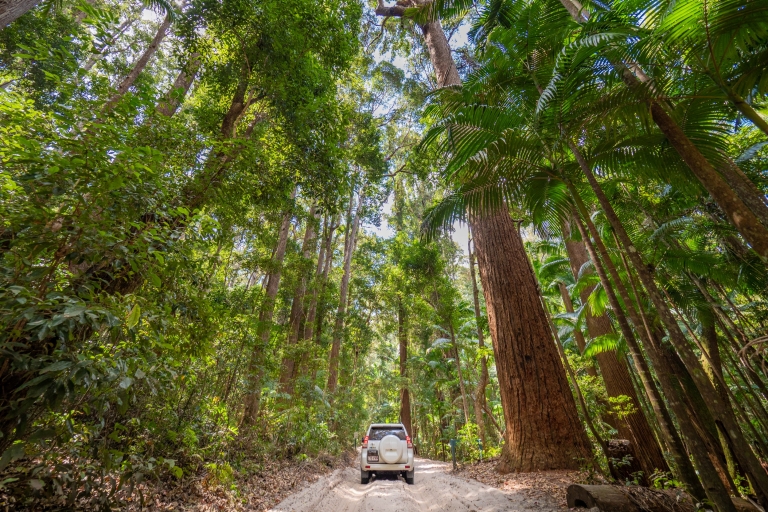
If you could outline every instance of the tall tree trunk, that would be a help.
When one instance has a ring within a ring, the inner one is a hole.
[[[40,0],[2,0],[0,3],[0,30],[1,30],[26,13],[37,5]]]
[[[406,318],[406,310],[402,303],[402,299],[398,297],[398,329],[399,351],[399,367],[401,383],[401,389],[400,396],[401,400],[400,413],[400,420],[405,426],[409,436],[413,436],[412,427],[411,409],[409,389],[407,378],[408,378],[407,364],[408,352],[408,334]]]
[[[342,281],[340,287],[340,294],[339,303],[334,325],[333,336],[329,360],[329,368],[327,385],[326,390],[329,394],[335,393],[338,382],[338,369],[340,354],[341,344],[345,322],[349,284],[351,273],[351,263],[352,255],[355,249],[357,234],[359,227],[364,195],[362,188],[359,195],[358,205],[350,226],[348,226],[347,238],[345,246]]]
[[[467,394],[462,373],[462,369],[459,349],[457,340],[451,319],[448,319],[449,330],[451,337],[453,348],[453,353],[457,369],[457,373],[460,390],[465,421],[465,425],[470,422]]]
[[[538,286],[532,273],[517,227],[507,211],[503,209],[485,217],[481,223],[473,219],[471,224],[478,260],[497,366],[502,403],[507,427],[506,440],[499,467],[501,471],[531,471],[551,469],[576,469],[593,460],[589,441],[577,413],[573,397],[539,297]]]
[[[83,66],[84,71],[88,72],[100,61],[107,55],[107,48],[115,43],[118,37],[130,28],[138,19],[131,14],[116,30],[114,34],[106,41],[103,49],[100,53],[91,54],[86,62]]]
[[[186,96],[190,87],[193,82],[202,62],[200,54],[195,51],[190,57],[186,65],[181,69],[170,90],[165,93],[156,108],[157,112],[167,117],[172,117],[176,112]]]
[[[482,446],[485,448],[486,440],[484,413],[486,406],[486,399],[485,392],[489,378],[488,371],[487,358],[484,354],[480,359],[481,368],[479,379],[475,393],[474,402],[476,423],[477,423]],[[475,254],[472,248],[472,243],[469,239],[468,244],[469,270],[472,284],[473,296],[473,302],[478,340],[478,346],[481,351],[485,348],[485,342],[479,298],[479,292],[475,270]]]
[[[317,313],[318,299],[324,289],[331,266],[332,256],[332,249],[333,235],[338,226],[329,216],[325,223],[325,235],[323,238],[323,244],[320,249],[318,256],[318,264],[316,270],[315,279],[306,317],[304,323],[303,340],[309,340],[313,339],[315,319]]]
[[[630,326],[614,291],[614,287],[608,277],[605,268],[616,278],[618,274],[610,259],[606,257],[601,261],[590,238],[578,217],[574,214],[573,221],[577,226],[615,315],[644,388],[657,418],[667,448],[675,464],[676,475],[698,501],[704,500],[708,494],[702,484],[687,454],[681,439],[676,431],[670,415],[654,382],[635,335]],[[681,398],[673,386],[671,374],[665,373],[660,369],[657,374],[673,411],[677,415],[684,414],[680,421],[681,428],[688,441],[688,446],[709,461],[707,454],[686,413]],[[662,359],[648,340],[650,333],[647,323],[642,322],[633,311],[628,295],[621,282],[617,281],[615,285],[624,300],[633,323],[643,325],[644,330],[638,329],[647,347],[647,352],[655,366]],[[704,466],[703,479],[712,478],[715,469],[710,466]],[[575,197],[578,192],[573,187],[571,191]],[[720,482],[715,473],[715,481]]]
[[[643,470],[645,483],[649,483],[648,477],[656,470],[666,471],[668,468],[662,452],[650,426],[644,415],[639,401],[625,360],[620,358],[615,350],[596,355],[597,359],[609,397],[625,396],[630,398],[634,412],[623,418],[614,418],[620,437],[629,440]],[[566,248],[573,273],[577,275],[582,266],[589,259],[584,244],[570,238],[570,226],[566,224]],[[606,314],[595,316],[588,310],[585,317],[590,338],[594,338],[615,332]],[[580,292],[582,303],[586,304],[589,296],[595,287],[590,287]]]
[[[293,215],[290,208],[284,215],[280,227],[276,247],[270,265],[270,272],[268,276],[264,299],[260,309],[257,336],[257,341],[250,358],[249,368],[250,388],[244,399],[245,409],[241,424],[246,425],[253,425],[256,420],[260,405],[262,381],[265,373],[263,366],[263,356],[268,345],[270,336],[275,304],[282,272],[282,265],[286,252],[288,236]],[[295,198],[296,192],[295,187],[291,199]]]
[[[592,460],[591,447],[581,422],[569,387],[536,290],[536,285],[517,229],[507,211],[503,210],[486,217],[474,219],[472,225],[480,272],[494,347],[507,428],[505,444],[499,469],[503,471],[523,471],[576,468],[585,460]],[[461,85],[461,80],[446,37],[438,20],[421,26],[439,87]],[[401,16],[406,12],[402,6],[385,7],[380,0],[375,13],[381,16]]]
[[[302,274],[299,279],[294,295],[289,320],[289,332],[285,349],[280,378],[280,384],[284,392],[290,395],[293,393],[293,384],[296,377],[295,350],[300,334],[301,320],[303,316],[304,302],[308,278],[306,270],[302,269]],[[305,262],[310,262],[316,244],[315,229],[316,217],[314,204],[309,211],[302,247],[302,255]]]
[[[558,282],[558,286],[566,311],[567,312],[572,314],[575,312],[570,294],[566,286],[563,282]],[[586,348],[586,341],[580,328],[574,328],[573,332],[575,341],[580,353],[582,354]],[[595,377],[597,376],[597,372],[595,368],[591,363],[586,369],[588,375]],[[584,295],[582,295],[582,301],[585,305]]]
[[[735,454],[754,486],[759,498],[764,505],[768,502],[768,475],[753,452],[728,404],[721,400],[712,384],[707,377],[698,359],[665,301],[648,267],[644,262],[642,256],[632,242],[595,177],[590,167],[577,148],[573,144],[571,148],[593,190],[609,223],[623,246],[623,250],[628,256],[660,318],[668,333],[671,342],[690,373],[716,421],[722,422],[733,446]]]
[[[112,109],[122,98],[127,92],[147,65],[152,57],[156,52],[166,35],[171,23],[170,13],[163,20],[150,44],[141,56],[136,62],[130,72],[123,79],[117,87],[115,93],[106,103],[103,110],[108,111]]]

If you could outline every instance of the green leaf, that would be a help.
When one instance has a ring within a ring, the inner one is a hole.
[[[12,445],[4,452],[0,458],[0,471],[4,470],[11,462],[17,460],[25,455],[24,445],[19,442]]]
[[[162,283],[160,279],[157,275],[153,273],[149,273],[148,276],[151,282],[154,286],[159,288],[160,287]]]
[[[129,388],[134,381],[133,379],[129,377],[124,377],[119,384],[119,388],[125,389]]]
[[[73,363],[70,361],[58,361],[46,367],[40,371],[41,374],[44,373],[59,371],[66,369],[72,366]]]
[[[141,315],[141,311],[140,307],[137,303],[131,310],[128,315],[126,319],[126,323],[127,327],[131,329],[135,327],[138,323]]]

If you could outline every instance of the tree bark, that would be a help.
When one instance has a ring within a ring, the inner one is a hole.
[[[697,357],[691,348],[663,297],[640,253],[632,242],[591,170],[578,149],[574,153],[610,224],[623,246],[623,250],[628,256],[669,335],[670,340],[689,372],[716,421],[722,422],[733,446],[735,454],[755,486],[755,490],[764,505],[768,499],[768,475],[751,449],[730,407],[720,399],[714,387],[707,377]]]
[[[303,333],[303,340],[312,340],[314,335],[315,321],[318,305],[318,299],[324,290],[331,267],[333,253],[333,249],[332,245],[334,232],[339,225],[329,218],[326,222],[327,230],[324,240],[324,244],[318,256],[318,262],[312,294],[305,321],[305,325]]]
[[[408,335],[406,321],[406,310],[402,303],[402,299],[398,297],[398,329],[399,351],[399,366],[401,385],[400,398],[401,396],[400,421],[404,425],[409,436],[413,436],[412,427],[411,409],[409,389],[407,378],[408,378],[407,364],[408,352]]]
[[[114,95],[106,103],[103,110],[106,111],[112,110],[127,92],[147,65],[152,57],[156,52],[166,35],[171,23],[170,13],[163,20],[150,44],[141,56],[136,62],[130,72],[123,79],[117,87]]]
[[[190,87],[193,82],[202,62],[201,57],[199,53],[193,53],[190,57],[186,65],[181,69],[170,90],[166,92],[156,107],[157,112],[167,117],[172,117],[176,112],[186,96]]]
[[[0,30],[1,30],[26,13],[37,5],[40,0],[2,0],[0,3]]]
[[[480,273],[494,348],[506,423],[506,442],[498,469],[502,471],[528,471],[548,469],[576,469],[586,460],[593,461],[589,441],[577,413],[575,404],[540,302],[535,282],[518,231],[508,212],[504,210],[472,221],[471,226],[474,235]],[[438,20],[421,26],[439,87],[460,85],[461,81],[446,37]],[[375,12],[383,16],[403,16],[395,7],[386,8],[380,3]]]
[[[573,303],[567,288],[563,282],[558,282],[558,287],[567,313],[575,313]],[[574,328],[573,334],[579,353],[583,354],[586,347],[586,342],[581,329]],[[589,376],[597,377],[597,372],[594,366],[591,363],[586,370]],[[582,294],[582,301],[584,301],[584,297]],[[566,245],[569,243],[567,240]]]
[[[482,446],[485,447],[486,441],[484,414],[486,403],[485,391],[489,378],[488,372],[487,357],[483,355],[480,360],[481,367],[479,379],[476,390],[474,400],[476,424],[477,423]],[[471,239],[468,243],[469,269],[472,284],[473,296],[473,302],[478,340],[478,347],[482,351],[485,347],[484,333],[482,323],[482,318],[479,300],[479,292],[475,270],[475,254],[472,248]]]
[[[277,243],[272,259],[270,272],[268,276],[264,299],[260,309],[257,336],[257,343],[252,352],[249,365],[249,377],[251,381],[250,389],[244,398],[245,409],[241,424],[246,425],[253,425],[256,420],[260,405],[262,380],[264,375],[263,356],[268,345],[270,336],[275,304],[282,272],[282,264],[285,256],[289,231],[293,215],[290,209],[284,214],[279,230]],[[291,199],[295,198],[296,192],[295,187]]]
[[[289,395],[293,394],[293,384],[296,377],[295,350],[300,334],[301,320],[304,314],[304,301],[308,279],[307,272],[302,269],[302,274],[299,279],[294,295],[289,320],[289,332],[285,349],[286,353],[283,358],[280,382],[283,392]],[[316,245],[315,226],[316,218],[314,204],[309,210],[302,247],[302,255],[305,262],[310,261]]]
[[[468,402],[461,364],[459,348],[458,347],[458,343],[451,319],[448,319],[449,330],[453,347],[453,353],[457,369],[457,373],[462,402],[465,421],[465,425],[470,422],[469,415]]]
[[[613,417],[619,432],[619,437],[631,441],[644,473],[645,483],[649,483],[648,478],[656,470],[668,471],[666,461],[650,426],[644,415],[626,363],[614,350],[596,356],[609,397],[628,396],[631,400],[631,405],[634,411],[623,419]],[[566,248],[574,275],[578,275],[579,270],[588,260],[587,252],[583,243],[570,238],[570,226],[566,224]],[[591,311],[587,311],[586,320],[589,336],[593,339],[600,336],[613,333],[613,327],[607,315],[594,316]],[[583,304],[585,305],[594,287],[583,289],[580,295]]]
[[[506,426],[506,441],[499,466],[499,471],[532,471],[552,469],[576,469],[593,460],[589,441],[577,413],[573,397],[539,297],[539,293],[516,225],[506,210],[500,210],[486,217],[479,223],[475,218],[471,222],[494,349]]]
[[[639,345],[615,293],[614,288],[604,268],[609,268],[612,276],[616,277],[618,274],[610,259],[605,257],[603,261],[599,258],[594,246],[579,218],[574,213],[573,220],[579,231],[614,312],[634,363],[653,409],[657,417],[664,441],[675,464],[676,475],[687,488],[688,492],[699,500],[704,500],[707,494],[686,452],[681,439],[676,431],[670,415],[654,382]],[[671,374],[660,371],[659,378],[672,408],[676,415],[685,411],[682,402],[672,385]],[[627,309],[635,326],[640,322],[628,301],[629,297],[619,280],[615,286],[620,292],[627,305]],[[686,415],[681,419],[681,428],[685,433],[693,430]],[[660,360],[650,343],[645,343],[654,365]],[[689,438],[689,445],[693,448],[702,448],[700,439],[692,434]],[[650,335],[647,324],[642,323],[645,329],[643,340],[646,341]],[[573,195],[578,193],[572,188]]]
[[[345,246],[342,281],[340,287],[340,294],[339,303],[334,325],[333,336],[329,360],[329,366],[328,379],[326,389],[327,393],[331,394],[335,393],[338,382],[338,369],[340,354],[341,344],[345,322],[349,283],[351,275],[351,260],[355,247],[364,197],[364,193],[361,189],[359,196],[358,205],[349,229]]]

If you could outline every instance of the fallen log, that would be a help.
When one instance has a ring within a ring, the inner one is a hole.
[[[658,490],[637,486],[603,485],[589,485],[571,484],[567,490],[567,501],[569,508],[594,509],[601,512],[695,512],[695,507],[690,497],[685,492],[678,490]],[[742,498],[731,498],[738,512],[759,512],[758,508]]]

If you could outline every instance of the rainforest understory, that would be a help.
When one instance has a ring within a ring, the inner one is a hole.
[[[366,501],[402,495],[423,507],[449,507],[425,494],[450,487],[458,505],[491,511],[505,500],[521,510],[543,505],[527,490],[553,487],[560,508],[565,481],[626,487],[633,498],[683,496],[687,509],[727,512],[768,505],[768,0],[399,0],[395,2],[348,0],[0,0],[0,509],[13,510],[267,510],[277,505],[342,510],[341,489]],[[424,483],[411,488],[380,477],[367,489],[353,483],[361,440],[371,422],[403,422],[424,462]],[[487,493],[484,506],[463,497]],[[450,469],[452,440],[459,470]]]

